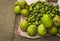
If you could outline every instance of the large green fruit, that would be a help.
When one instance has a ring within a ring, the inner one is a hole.
[[[23,9],[22,8],[21,13],[23,16],[28,16],[29,15],[29,11],[27,9]]]
[[[20,8],[24,8],[27,4],[25,0],[20,0],[19,3],[19,5],[22,7]]]
[[[60,16],[56,15],[53,19],[53,21],[55,25],[56,26],[58,26],[56,27],[60,26]]]
[[[46,14],[42,16],[44,17],[41,18],[42,23],[44,24],[46,28],[48,28],[52,27],[53,23],[53,21],[50,15]]]
[[[43,24],[42,24],[38,26],[38,34],[41,36],[45,36],[47,34],[46,29]]]
[[[20,14],[20,10],[21,10],[20,6],[16,6],[14,7],[14,11],[16,14]]]
[[[36,25],[30,25],[27,30],[28,35],[33,36],[35,36],[37,33],[37,29]]]
[[[57,29],[54,25],[53,27],[49,29],[49,34],[53,35],[57,34]]]
[[[29,25],[29,23],[25,20],[21,22],[20,25],[21,30],[26,31]]]

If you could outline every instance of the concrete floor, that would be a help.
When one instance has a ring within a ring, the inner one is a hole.
[[[13,31],[14,27],[15,15],[13,11],[14,4],[15,0],[0,0],[0,41],[12,41],[13,37]]]
[[[60,37],[54,36],[55,37],[51,36],[39,39],[29,39],[21,37],[18,36],[16,32],[17,32],[17,29],[19,25],[17,24],[19,24],[20,16],[21,15],[15,15],[14,11],[13,13],[14,2],[17,0],[0,0],[0,41],[60,41]]]

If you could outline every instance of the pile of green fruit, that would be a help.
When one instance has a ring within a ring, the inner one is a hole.
[[[20,23],[20,27],[22,31],[25,31],[29,34],[27,35],[33,36],[37,35],[37,34],[41,36],[44,36],[48,34],[53,35],[57,35],[55,34],[60,33],[60,20],[59,7],[58,5],[54,6],[53,4],[50,4],[46,2],[37,1],[36,3],[32,3],[31,5],[27,5],[27,4],[24,0],[20,2],[16,2],[15,4],[14,11],[16,14],[20,14],[25,17],[26,17],[26,20],[24,20],[21,22]]]
[[[22,1],[16,1],[14,5],[15,5],[14,8],[14,12],[18,15],[22,14],[20,15],[24,16],[28,16],[29,14],[29,12],[27,8],[28,8],[28,6],[25,0],[20,0]]]

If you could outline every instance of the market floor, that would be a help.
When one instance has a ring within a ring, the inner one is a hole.
[[[37,39],[31,39],[20,37],[18,36],[16,32],[17,32],[17,29],[19,25],[20,15],[15,15],[14,11],[13,13],[14,2],[17,0],[0,0],[0,41],[60,41],[60,37],[55,36],[51,36],[43,38]]]
[[[13,31],[14,27],[15,15],[13,11],[14,3],[16,0],[0,0],[0,41],[12,41],[13,37]]]

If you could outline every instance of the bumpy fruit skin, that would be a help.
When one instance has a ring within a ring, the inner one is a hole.
[[[20,25],[21,30],[26,31],[27,31],[27,29],[29,25],[29,23],[25,20],[21,22]]]
[[[20,10],[21,10],[20,6],[16,6],[14,7],[14,11],[16,14],[20,14]]]
[[[43,24],[42,24],[38,26],[38,34],[41,36],[45,36],[47,33],[45,28]]]
[[[60,25],[60,16],[56,15],[53,19],[53,21],[55,25],[55,26],[59,27]]]
[[[49,34],[54,35],[57,33],[57,29],[54,25],[53,27],[49,29]]]
[[[19,5],[22,7],[20,8],[24,8],[27,4],[25,0],[20,0],[19,3]]]
[[[35,36],[37,33],[37,29],[36,25],[30,25],[27,30],[28,35],[33,36]]]
[[[48,28],[52,27],[53,23],[53,20],[50,15],[46,14],[42,16],[44,17],[41,18],[42,23],[44,24],[46,28]]]
[[[21,13],[23,16],[28,16],[29,15],[29,11],[27,9],[23,9],[22,8]]]

